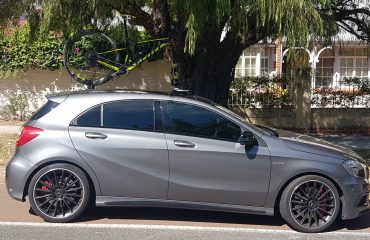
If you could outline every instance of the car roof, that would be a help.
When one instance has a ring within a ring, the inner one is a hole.
[[[60,101],[64,100],[67,96],[77,95],[81,96],[93,94],[91,95],[100,95],[98,96],[104,95],[117,94],[138,95],[136,94],[152,95],[153,98],[160,98],[167,99],[167,98],[172,96],[176,97],[180,97],[186,99],[194,100],[198,101],[215,106],[217,104],[210,100],[199,96],[193,95],[189,95],[185,93],[175,91],[171,92],[150,91],[136,90],[119,89],[109,90],[94,90],[88,89],[86,90],[61,92],[48,95],[47,98],[55,100],[60,99]]]

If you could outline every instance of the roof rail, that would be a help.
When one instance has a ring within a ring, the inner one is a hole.
[[[187,90],[178,88],[175,87],[171,93],[171,95],[192,95],[190,91],[191,90]]]

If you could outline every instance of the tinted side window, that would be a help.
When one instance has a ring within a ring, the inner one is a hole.
[[[149,100],[132,100],[128,101],[124,101],[114,102],[104,104],[103,109],[103,126],[109,128],[113,128],[135,130],[139,130],[154,131],[154,118],[153,101]]]
[[[50,112],[54,109],[59,105],[59,103],[49,100],[48,102],[43,105],[40,109],[31,116],[30,120],[37,120],[42,117],[49,113]]]
[[[101,127],[101,105],[99,105],[89,110],[84,113],[73,122],[72,125],[76,126],[89,127]]]
[[[181,134],[195,136],[218,139],[222,140],[233,141],[237,141],[241,134],[241,130],[239,126],[221,115],[206,109],[192,105],[174,102],[167,102],[167,111],[169,116],[170,126],[170,131]]]

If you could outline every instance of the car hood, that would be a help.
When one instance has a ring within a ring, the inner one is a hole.
[[[363,159],[356,153],[352,150],[348,148],[341,145],[326,141],[321,139],[306,135],[292,132],[283,130],[274,129],[279,133],[279,136],[282,142],[290,148],[294,150],[330,157],[343,160],[352,159],[356,159],[363,162]]]

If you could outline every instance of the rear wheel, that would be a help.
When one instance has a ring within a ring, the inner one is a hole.
[[[90,194],[89,183],[85,174],[77,167],[67,164],[53,164],[39,170],[32,178],[29,185],[28,194],[31,207],[35,213],[41,217],[46,221],[59,223],[72,221],[81,215],[88,206]]]
[[[280,213],[284,220],[294,229],[301,232],[312,233],[323,231],[332,225],[336,219],[338,215],[340,207],[340,200],[338,192],[333,183],[324,177],[313,175],[307,175],[296,179],[287,186],[282,195],[280,203]]]
[[[96,30],[83,30],[70,38],[66,43],[64,51],[64,64],[68,72],[73,79],[85,85],[94,86],[102,84],[112,79],[112,74],[120,70],[112,68],[118,68],[121,70],[125,67],[120,64],[120,55],[116,48],[116,42],[103,33]]]

